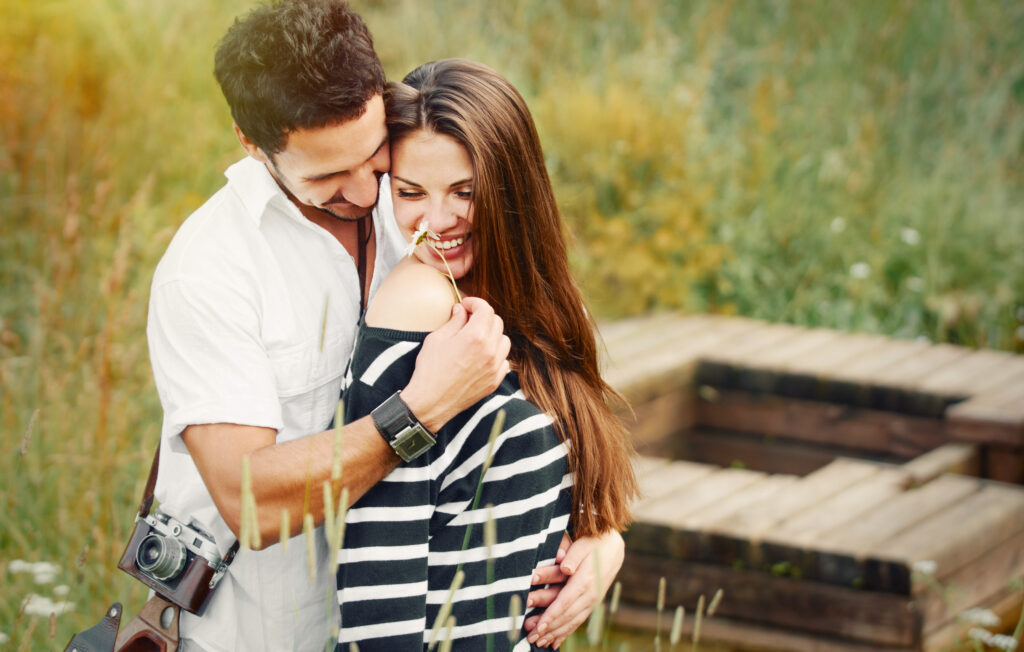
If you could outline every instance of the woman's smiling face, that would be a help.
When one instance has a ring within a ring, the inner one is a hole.
[[[391,145],[391,189],[396,220],[406,240],[411,241],[414,233],[424,225],[440,239],[427,238],[434,246],[425,241],[416,247],[414,254],[419,260],[443,273],[448,273],[444,262],[436,249],[442,250],[454,279],[464,278],[473,264],[471,236],[473,213],[472,207],[473,175],[472,163],[465,147],[449,136],[420,129]]]

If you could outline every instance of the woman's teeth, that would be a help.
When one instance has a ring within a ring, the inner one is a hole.
[[[435,246],[446,250],[462,245],[465,241],[465,237],[461,238],[457,238],[452,240],[447,240],[438,242]]]

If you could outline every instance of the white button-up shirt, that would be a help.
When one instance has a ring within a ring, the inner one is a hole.
[[[162,510],[185,522],[193,521],[213,535],[223,554],[236,539],[221,518],[180,436],[192,424],[230,423],[274,428],[281,443],[325,430],[335,412],[345,367],[353,347],[360,313],[359,279],[354,260],[330,233],[306,219],[285,196],[263,164],[248,157],[227,169],[228,183],[183,223],[156,269],[152,286],[147,333],[156,385],[164,411],[159,475],[155,494]],[[259,551],[240,551],[217,587],[202,618],[182,612],[181,637],[208,650],[322,650],[338,620],[334,572],[328,568],[328,547],[322,528],[317,529],[312,580],[303,537]],[[406,247],[392,216],[387,177],[382,180],[381,203],[374,212],[376,255],[371,286],[371,295]]]

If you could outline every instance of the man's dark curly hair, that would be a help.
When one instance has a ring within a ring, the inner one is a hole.
[[[270,156],[284,150],[289,133],[298,129],[317,128],[361,117],[368,100],[383,91],[385,80],[383,69],[374,49],[372,37],[362,18],[341,0],[283,0],[258,7],[234,23],[219,43],[215,58],[215,75],[227,100],[235,123],[250,140]]]

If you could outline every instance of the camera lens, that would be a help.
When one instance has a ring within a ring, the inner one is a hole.
[[[185,566],[187,554],[185,546],[180,541],[157,534],[150,534],[142,540],[137,551],[136,558],[137,565],[142,571],[159,580],[167,580],[175,578]]]

